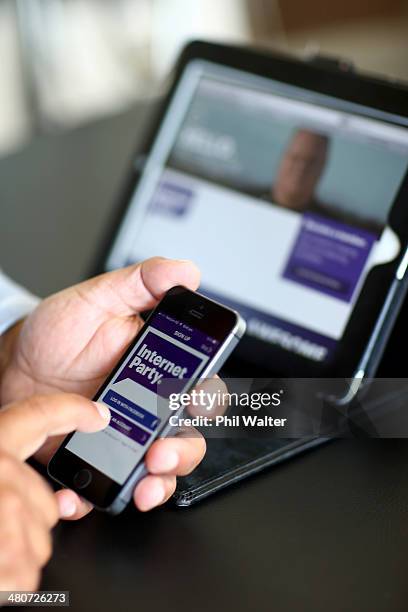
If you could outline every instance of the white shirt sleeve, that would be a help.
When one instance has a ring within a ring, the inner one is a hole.
[[[40,299],[36,297],[3,274],[0,269],[0,336],[9,328],[19,320],[23,318],[31,312],[39,304]]]

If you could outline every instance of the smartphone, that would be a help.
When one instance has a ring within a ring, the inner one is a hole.
[[[115,514],[121,512],[131,499],[135,486],[146,473],[143,459],[149,447],[157,437],[164,437],[171,432],[171,416],[178,416],[182,408],[175,412],[170,411],[168,399],[172,393],[185,393],[192,389],[199,380],[210,377],[218,371],[244,334],[246,324],[237,312],[186,288],[178,286],[169,290],[148,318],[128,350],[95,396],[94,401],[104,402],[111,410],[110,424],[102,431],[93,434],[76,432],[68,436],[49,462],[48,473],[57,482],[74,490],[97,508]]]

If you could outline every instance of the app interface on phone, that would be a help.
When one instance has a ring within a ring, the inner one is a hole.
[[[259,342],[264,362],[268,359],[268,344],[315,362],[328,361],[345,331],[369,270],[396,257],[402,248],[398,237],[388,225],[388,216],[408,169],[408,128],[392,124],[393,118],[379,112],[314,92],[205,62],[195,61],[187,67],[161,128],[112,250],[107,266],[112,269],[159,254],[172,258],[194,260],[202,272],[201,292],[241,312],[247,323],[247,334]]]
[[[135,344],[126,359],[97,400],[108,405],[111,411],[111,422],[103,431],[91,434],[77,433],[71,438],[66,448],[119,484],[123,484],[143,455],[149,443],[169,414],[167,410],[159,410],[160,405],[167,405],[166,399],[172,393],[182,393],[189,385],[189,381],[196,379],[220,346],[219,341],[163,312],[157,312],[150,320],[149,324]]]

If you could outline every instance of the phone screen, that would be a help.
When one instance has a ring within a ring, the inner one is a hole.
[[[108,405],[111,411],[111,422],[103,431],[91,434],[74,433],[65,448],[120,485],[124,483],[142,457],[149,444],[163,425],[164,413],[158,410],[160,398],[168,399],[170,393],[181,393],[190,387],[191,381],[196,379],[219,348],[222,342],[162,311],[158,311],[153,314],[124,361],[96,399]]]

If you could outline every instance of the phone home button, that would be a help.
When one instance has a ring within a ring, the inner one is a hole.
[[[82,489],[88,486],[90,483],[92,479],[92,475],[90,471],[86,469],[82,469],[76,473],[73,480],[74,484],[77,488]]]

